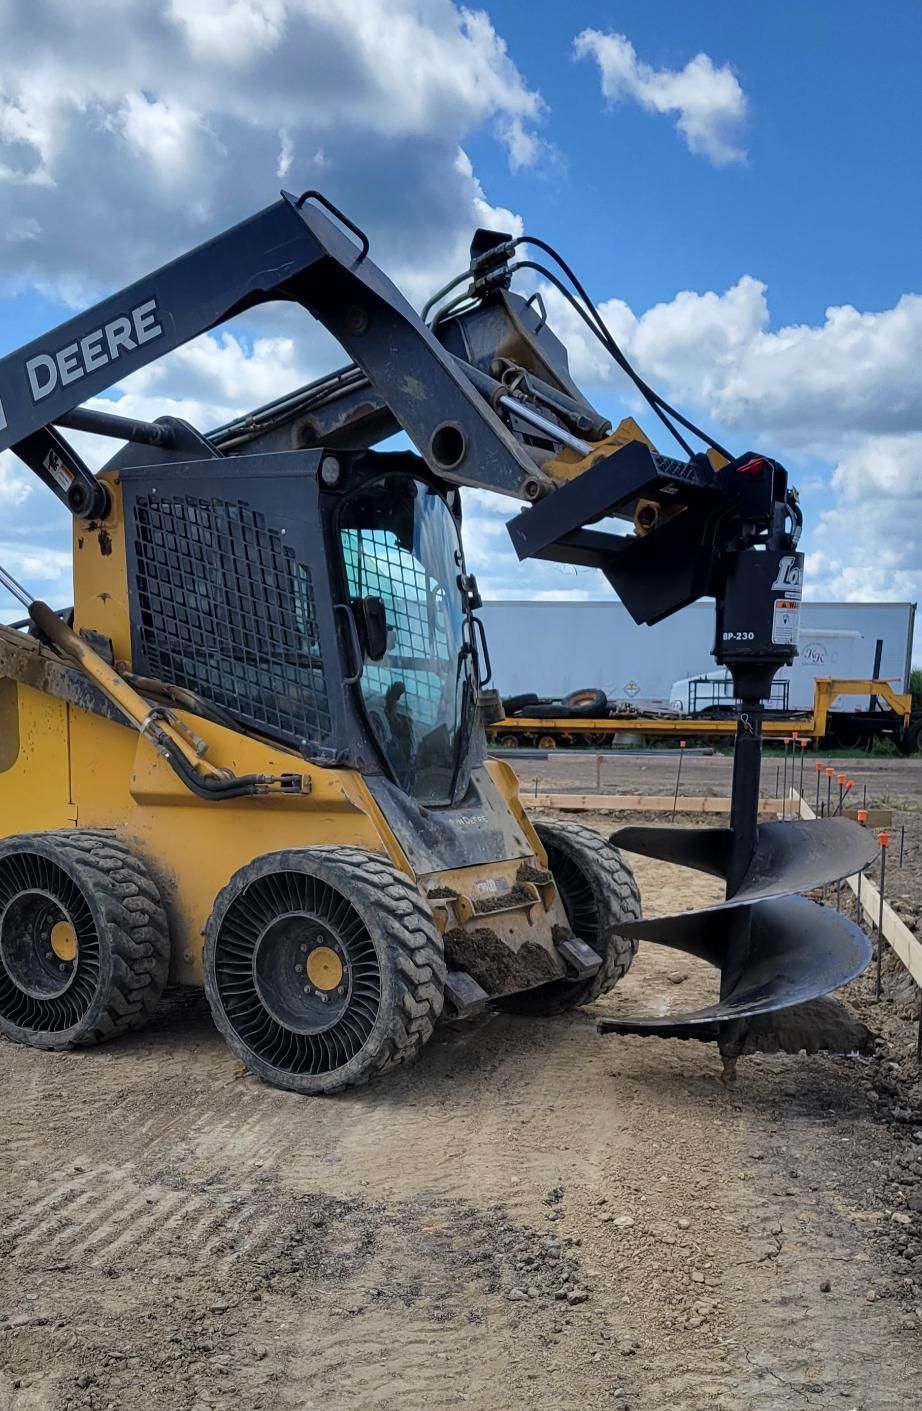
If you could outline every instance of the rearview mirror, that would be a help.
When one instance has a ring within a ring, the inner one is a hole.
[[[360,639],[365,656],[372,661],[379,661],[386,653],[388,646],[388,626],[384,601],[375,595],[352,600],[352,606]]]

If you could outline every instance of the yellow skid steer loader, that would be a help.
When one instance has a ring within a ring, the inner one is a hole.
[[[682,1020],[605,1019],[604,1028],[717,1040],[726,1058],[758,1047],[835,1045],[843,1032],[814,1001],[864,968],[870,947],[857,927],[792,893],[852,873],[868,861],[868,838],[845,820],[757,825],[761,706],[776,670],[796,654],[800,511],[783,466],[761,455],[731,456],[669,407],[632,370],[569,269],[546,270],[681,444],[681,459],[660,456],[631,421],[613,431],[577,387],[539,299],[511,291],[524,240],[479,230],[469,266],[419,318],[370,259],[367,238],[318,192],[279,202],[0,361],[0,449],[11,448],[74,515],[74,611],[56,614],[3,571],[0,580],[28,609],[24,622],[0,631],[0,1034],[45,1049],[90,1045],[144,1025],[168,981],[204,986],[218,1029],[255,1074],[299,1093],[325,1093],[361,1082],[418,1053],[442,1013],[465,1017],[490,1004],[522,1014],[555,1014],[596,999],[626,972],[641,937],[705,957],[722,972],[719,1000]],[[705,594],[717,599],[716,659],[732,671],[741,705],[730,828],[713,830],[628,829],[613,843],[577,823],[530,823],[509,766],[486,755],[484,727],[497,713],[475,579],[466,570],[461,537],[461,487],[487,488],[525,502],[509,528],[517,554],[599,567],[639,622],[654,622]],[[217,324],[271,299],[300,304],[334,334],[352,360],[346,367],[205,435],[177,418],[139,422],[85,403],[129,374]],[[709,912],[646,920],[622,847],[702,868],[726,879],[727,901]],[[66,438],[67,430],[113,437],[122,446],[94,475]],[[415,451],[372,449],[402,429]],[[686,431],[709,446],[693,453]]]

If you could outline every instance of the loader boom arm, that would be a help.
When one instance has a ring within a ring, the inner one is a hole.
[[[307,193],[298,199],[284,192],[280,201],[0,360],[0,450],[11,448],[78,514],[99,514],[101,490],[55,426],[83,402],[215,326],[273,299],[299,303],[329,330],[362,368],[434,473],[455,483],[479,486],[526,498],[525,485],[547,482],[539,468],[390,281],[368,257],[365,237],[359,248]],[[66,497],[72,484],[83,492]]]

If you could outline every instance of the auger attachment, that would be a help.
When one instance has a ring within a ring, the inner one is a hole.
[[[719,1002],[685,1015],[635,1019],[607,1018],[599,1022],[600,1031],[718,1042],[726,1057],[761,1051],[862,1047],[862,1027],[848,1022],[848,1012],[834,1002],[811,1004],[861,973],[871,958],[871,944],[862,931],[842,914],[794,893],[835,882],[862,870],[876,856],[872,836],[850,820],[837,818],[761,824],[757,829],[755,848],[743,881],[733,897],[707,908],[628,923],[621,932],[629,937],[670,947],[708,962],[722,972]],[[610,841],[617,847],[726,878],[733,839],[732,830],[628,827],[614,833]]]
[[[731,670],[738,706],[729,828],[694,830],[664,827],[627,827],[612,835],[613,846],[702,871],[725,880],[725,901],[705,909],[626,923],[620,930],[625,936],[671,947],[706,961],[721,971],[718,1002],[680,1017],[605,1018],[599,1031],[716,1041],[730,1071],[740,1055],[757,1051],[850,1050],[866,1046],[870,1034],[842,1005],[825,995],[859,975],[871,958],[871,944],[860,928],[839,913],[797,894],[858,874],[877,855],[872,838],[854,822],[841,818],[758,823],[763,705],[777,669],[795,658],[803,557],[796,551],[797,531],[788,532],[783,518],[796,507],[778,491],[786,483],[777,467],[761,460],[745,460],[734,472],[744,477],[747,502],[739,539],[727,554],[717,601],[716,659]]]

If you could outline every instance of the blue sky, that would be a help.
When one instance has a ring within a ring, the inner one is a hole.
[[[760,446],[786,461],[804,496],[809,593],[815,597],[916,599],[922,579],[922,517],[915,488],[922,466],[922,293],[919,166],[921,9],[898,1],[877,12],[849,0],[755,7],[716,0],[528,5],[501,0],[467,11],[447,0],[89,0],[79,10],[61,0],[38,0],[0,13],[0,352],[5,352],[272,199],[280,186],[320,186],[371,231],[374,255],[417,302],[462,265],[469,235],[478,222],[529,230],[555,243],[582,275],[642,373],[737,449]],[[323,339],[280,315],[208,339],[125,385],[126,407],[143,415],[176,412],[208,426],[326,369],[338,356]],[[6,456],[0,458],[0,560],[54,602],[68,601],[68,516]],[[476,495],[468,503],[469,558],[493,596],[606,596],[596,575],[538,563],[520,569],[506,545],[503,521],[516,506]],[[565,310],[549,298],[552,321],[571,346],[575,374],[608,413],[634,408],[621,380],[600,363]]]
[[[518,206],[534,209],[554,239],[579,244],[580,259],[595,279],[640,307],[671,297],[677,289],[720,289],[746,271],[766,281],[772,291],[772,313],[779,323],[820,320],[827,305],[850,302],[868,310],[887,307],[918,280],[920,200],[918,131],[922,107],[918,77],[922,46],[922,7],[898,1],[873,15],[867,3],[779,0],[767,7],[711,0],[704,4],[627,1],[534,7],[501,0],[489,10],[521,68],[552,104],[546,132],[563,154],[566,172],[549,181],[538,168],[517,176]],[[691,156],[668,118],[655,117],[628,102],[605,113],[591,67],[569,58],[574,34],[591,27],[625,33],[641,57],[658,68],[680,69],[698,51],[732,67],[748,100],[747,162],[719,167]],[[487,175],[491,158],[472,144],[474,164]]]

